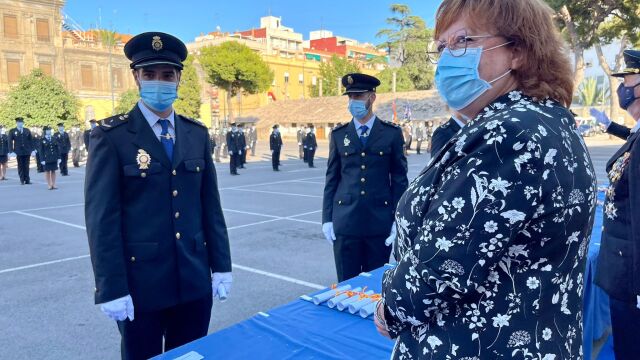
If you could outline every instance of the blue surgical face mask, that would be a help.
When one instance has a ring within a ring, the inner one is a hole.
[[[627,110],[635,100],[640,99],[640,98],[635,96],[635,88],[640,86],[640,83],[633,86],[628,87],[623,84],[620,84],[617,90],[617,94],[619,99],[619,105],[623,110]]]
[[[59,132],[63,133],[64,131],[64,127],[58,127]]]
[[[94,129],[97,125],[95,123],[91,123],[90,125],[91,129]]]
[[[17,128],[20,130],[22,130],[24,126],[25,125],[21,122],[18,122],[17,124]]]
[[[51,130],[46,130],[45,132],[45,136],[48,138],[51,137]]]
[[[349,106],[348,104],[349,111],[354,118],[359,120],[362,119],[368,114],[369,110],[367,104],[367,100],[360,100],[350,99],[349,102]]]
[[[157,81],[148,81],[140,80],[140,97],[147,106],[153,110],[160,112],[165,111],[171,107],[173,103],[177,98],[177,85],[175,82]]]
[[[458,111],[465,108],[491,88],[491,84],[508,75],[512,71],[510,69],[502,75],[495,79],[488,82],[479,77],[479,65],[483,50],[481,46],[476,48],[467,48],[465,54],[458,56],[454,56],[448,48],[444,50],[439,60],[435,76],[435,84],[440,94],[447,104],[453,109]],[[510,42],[509,42],[484,50],[489,51],[510,44]],[[455,52],[464,50],[452,50]]]

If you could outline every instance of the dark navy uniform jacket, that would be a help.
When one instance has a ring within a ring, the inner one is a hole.
[[[136,310],[152,311],[211,296],[211,272],[231,272],[229,241],[219,198],[216,172],[212,162],[210,144],[206,127],[199,122],[179,115],[175,116],[176,141],[171,161],[136,104],[128,114],[109,118],[91,132],[91,137],[85,184],[85,218],[96,285],[95,302],[102,303],[131,294]],[[150,161],[145,161],[142,151],[150,157]]]
[[[598,258],[596,278],[596,283],[606,291],[613,298],[635,304],[636,296],[640,295],[640,223],[635,219],[640,212],[640,140],[640,133],[635,133],[630,135],[626,142],[613,156],[608,162],[606,168],[609,179],[609,185],[606,195],[603,216],[603,224],[601,246]]]
[[[613,122],[611,122],[606,131],[608,133],[624,140],[625,140],[629,137],[631,133],[630,134],[631,129],[623,125]]]
[[[58,142],[60,149],[60,153],[63,154],[69,153],[71,149],[71,143],[69,134],[65,131],[64,133],[57,132],[53,135],[54,139]]]
[[[276,151],[280,151],[283,144],[283,143],[280,133],[277,134],[273,131],[270,137],[270,150]]]
[[[10,152],[14,152],[17,156],[23,156],[30,155],[34,148],[34,144],[32,135],[29,129],[25,128],[24,127],[21,133],[17,128],[14,128],[9,131],[8,137],[9,139],[9,146]]]
[[[307,134],[306,134],[303,141],[303,146],[310,150],[312,149],[315,150],[317,149],[317,142],[316,138],[315,133],[311,132]]]
[[[0,156],[4,156],[8,155],[9,151],[9,144],[8,135],[6,134],[2,135],[0,135]]]
[[[57,139],[53,136],[49,139],[46,138],[46,136],[42,136],[39,141],[37,150],[40,156],[40,161],[44,161],[47,163],[54,163],[58,161],[61,157],[60,145]]]
[[[447,144],[450,139],[454,137],[461,128],[459,124],[451,117],[446,123],[442,125],[435,129],[432,136],[431,143],[431,156],[435,157],[443,147]]]
[[[245,149],[242,145],[241,140],[240,138],[244,138],[244,137],[240,131],[229,131],[226,135],[226,140],[228,151],[233,152],[234,155],[238,155],[239,151],[243,151]]]
[[[336,235],[359,236],[389,236],[396,206],[400,198],[408,186],[407,171],[407,161],[403,151],[403,139],[401,129],[396,125],[383,121],[376,117],[365,147],[361,142],[352,121],[335,128],[331,133],[328,165],[324,193],[322,223],[333,222]]]

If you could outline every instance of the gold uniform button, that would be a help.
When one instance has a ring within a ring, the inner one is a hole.
[[[176,191],[175,189],[172,194],[174,196],[172,197],[177,197],[178,193],[177,189]]]
[[[207,245],[207,243],[205,241],[204,244],[205,248]]]
[[[361,155],[363,157],[365,157],[366,153],[365,155],[365,152],[362,152]]]
[[[623,255],[622,251],[619,251],[619,256],[623,256]]]
[[[131,259],[131,262],[135,262],[136,260],[136,258],[135,257],[131,257],[130,261]]]
[[[383,156],[385,154],[382,152],[380,152],[380,156]]]
[[[338,204],[341,205],[342,203],[341,199],[339,202],[338,200]]]
[[[141,177],[144,178],[146,178],[147,174],[143,172],[142,174],[141,172]]]
[[[175,213],[175,217],[177,220],[180,216],[180,213],[178,212]]]
[[[366,169],[366,166],[365,165],[361,165],[361,169],[364,170]]]
[[[180,232],[176,233],[176,238],[178,241],[181,237],[181,234],[179,233]]]
[[[173,176],[176,176],[177,174],[176,170],[173,170],[172,173]]]
[[[384,204],[387,205],[388,205],[388,201],[385,201]]]
[[[365,178],[361,178],[361,182],[363,183],[367,180]]]
[[[196,167],[196,172],[200,172],[200,167],[198,167],[200,166]]]
[[[348,156],[348,152],[345,152],[345,156]]]
[[[360,195],[361,193],[361,195],[365,195],[365,191],[361,191]]]

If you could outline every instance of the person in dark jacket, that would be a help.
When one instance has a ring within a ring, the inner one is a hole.
[[[244,129],[244,124],[239,124],[238,127],[239,132],[240,136],[238,137],[239,143],[239,145],[242,150],[242,152],[240,156],[240,164],[239,168],[244,169],[245,167],[247,156],[247,151],[249,148],[247,141],[247,134],[245,130]]]
[[[440,126],[435,129],[431,138],[431,157],[435,157],[439,152],[447,143],[450,139],[454,137],[457,132],[462,128],[463,124],[456,117],[456,115],[452,115],[452,117],[446,122]]]
[[[232,283],[229,241],[218,190],[217,177],[211,156],[210,142],[206,126],[199,121],[176,114],[173,108],[187,51],[186,46],[178,39],[166,33],[152,32],[134,36],[124,47],[125,54],[131,61],[132,74],[142,97],[129,113],[110,117],[92,131],[85,186],[85,220],[96,286],[95,301],[106,315],[116,321],[121,335],[122,359],[147,359],[205,336],[210,322],[213,298],[227,298]]]
[[[76,168],[80,166],[80,162],[82,158],[82,154],[85,148],[83,141],[83,134],[78,126],[79,125],[74,125],[69,135],[70,137],[71,148],[72,160],[73,166]]]
[[[231,175],[239,175],[237,171],[241,164],[241,157],[244,149],[243,149],[240,138],[244,136],[240,133],[236,124],[232,122],[231,126],[231,130],[226,135],[226,141],[228,152],[230,159],[230,171]]]
[[[270,148],[272,156],[272,167],[274,171],[279,171],[280,161],[280,154],[283,143],[279,130],[279,126],[277,124],[273,126],[273,131],[270,137]]]
[[[631,134],[636,132],[640,126],[640,123],[636,123],[636,125],[632,128],[630,128],[612,121],[609,118],[605,113],[594,108],[590,108],[590,113],[596,120],[600,124],[604,127],[606,133],[610,134],[619,138],[623,140],[627,140]]]
[[[91,131],[97,127],[98,123],[95,119],[91,119],[89,122],[90,126],[90,128],[85,130],[83,134],[84,145],[88,155],[90,141],[90,137]]]
[[[306,153],[306,160],[308,167],[313,168],[315,167],[313,162],[314,158],[317,148],[317,142],[315,133],[315,129],[313,124],[309,124],[307,128],[307,133],[303,141],[303,145],[305,149]]]
[[[6,129],[4,125],[0,125],[0,180],[2,181],[6,180],[7,165],[8,161],[9,145],[9,141],[8,136],[6,133]]]
[[[640,229],[635,218],[640,211],[640,146],[639,135],[635,128],[626,133],[626,143],[611,157],[606,166],[609,182],[605,198],[601,245],[596,270],[596,283],[609,294],[615,358],[619,360],[637,359],[640,352],[640,343],[638,339],[640,328]],[[624,57],[626,68],[622,71],[613,75],[623,79],[617,90],[620,107],[628,112],[636,122],[640,120],[640,50],[624,50]],[[608,128],[621,126],[612,122]]]
[[[400,127],[377,117],[373,112],[373,105],[376,98],[375,89],[381,82],[374,77],[363,74],[348,74],[342,78],[342,83],[346,90],[344,94],[349,97],[349,111],[353,117],[352,121],[335,128],[331,134],[323,200],[322,229],[324,236],[333,247],[335,263],[338,280],[343,281],[354,277],[361,273],[376,269],[389,261],[391,250],[389,238],[393,237],[395,229],[393,215],[398,201],[408,185],[407,170],[407,161],[403,151],[404,141]]]
[[[11,155],[16,156],[19,176],[21,184],[31,184],[29,173],[29,169],[30,157],[35,155],[34,148],[33,137],[30,130],[24,127],[24,120],[21,116],[16,119],[16,128],[11,129],[8,136],[9,146],[9,151]]]
[[[65,131],[64,124],[61,122],[57,124],[58,132],[55,133],[54,138],[58,143],[60,147],[60,160],[61,158],[60,167],[60,172],[62,176],[68,176],[68,169],[67,165],[69,152],[71,151],[71,142],[69,134]]]
[[[61,163],[61,146],[59,142],[52,133],[52,129],[46,125],[43,129],[44,134],[39,141],[38,153],[40,154],[40,161],[45,177],[48,186],[48,190],[54,190],[58,189],[56,186],[56,171]]]

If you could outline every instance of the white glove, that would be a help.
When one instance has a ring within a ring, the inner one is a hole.
[[[10,154],[9,152],[9,156],[12,158],[15,158],[16,157],[16,153],[15,152],[11,152]]]
[[[83,144],[81,147],[80,145],[80,150],[85,150],[83,149],[85,148]]]
[[[238,153],[238,155],[242,155],[243,152],[240,150]]]
[[[232,272],[227,272],[225,273],[213,273],[212,282],[212,289],[214,298],[217,297],[222,301],[226,300],[227,297],[230,292],[232,281]]]
[[[313,148],[309,148],[310,151],[313,151]]]
[[[41,161],[41,165],[45,165],[46,164],[45,161]]]
[[[611,124],[611,121],[604,112],[598,111],[597,109],[591,108],[590,110],[590,114],[595,118],[597,122],[601,124],[606,128]]]
[[[127,317],[130,321],[134,321],[134,307],[131,296],[127,294],[127,296],[104,303],[100,305],[101,311],[108,317],[113,320],[118,321],[124,321]]]
[[[37,151],[36,152],[35,150],[31,152],[31,156],[35,156]]]
[[[333,224],[332,222],[329,222],[322,224],[322,231],[327,241],[331,244],[336,240],[336,236],[334,231]]]
[[[249,145],[248,147],[247,145],[245,149],[250,149]]]
[[[229,155],[233,155],[233,152],[231,151],[228,152]]]
[[[58,159],[57,162],[59,166],[61,163],[61,159]]]
[[[637,298],[637,308],[640,309],[640,295],[638,295]]]
[[[394,222],[391,229],[390,235],[385,241],[385,245],[387,246],[391,246],[395,240],[397,235],[396,223]]]
[[[298,143],[299,146],[303,144],[302,143]]]

